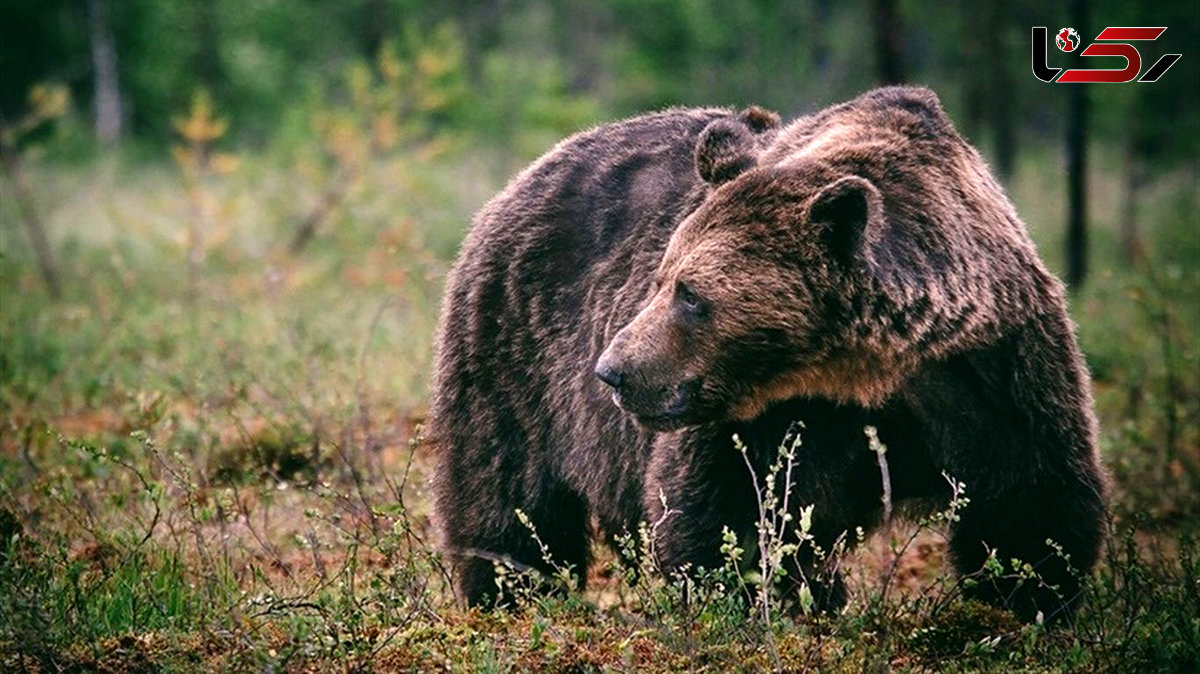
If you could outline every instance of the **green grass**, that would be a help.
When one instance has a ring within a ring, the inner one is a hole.
[[[285,250],[296,226],[321,198],[321,173],[276,155],[246,156],[231,174],[204,176],[191,190],[174,166],[108,159],[81,166],[32,163],[29,178],[52,233],[66,295],[52,302],[41,286],[6,183],[0,188],[0,668],[200,671],[374,669],[709,671],[770,669],[777,659],[788,670],[1097,671],[1187,671],[1200,658],[1200,566],[1195,538],[1200,512],[1200,250],[1194,175],[1169,175],[1146,190],[1141,213],[1149,261],[1130,269],[1117,256],[1118,175],[1094,176],[1093,275],[1072,306],[1095,380],[1104,456],[1116,480],[1112,542],[1074,627],[1057,631],[1016,624],[1004,613],[958,601],[938,524],[869,539],[850,558],[852,605],[839,617],[762,618],[728,576],[725,591],[695,589],[706,601],[683,602],[684,588],[661,578],[633,584],[611,553],[601,552],[586,593],[530,600],[516,613],[465,611],[454,604],[429,522],[429,455],[414,439],[424,411],[441,283],[470,215],[508,176],[492,167],[519,163],[452,144],[440,154],[413,148],[373,157],[307,249],[295,256]],[[1053,267],[1060,258],[1060,164],[1054,157],[1030,152],[1020,166],[1012,197]],[[204,233],[203,259],[189,266],[184,236],[197,222]]]

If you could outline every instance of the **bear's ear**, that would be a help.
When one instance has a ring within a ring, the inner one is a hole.
[[[878,235],[882,220],[882,198],[878,190],[870,181],[855,175],[849,175],[834,181],[822,188],[811,204],[808,221],[822,227],[821,235],[830,252],[837,258],[847,263],[864,253],[869,241]]]
[[[700,134],[695,151],[695,161],[697,172],[705,182],[716,185],[729,181],[757,164],[758,144],[755,135],[773,128],[779,124],[779,115],[757,107],[750,107],[737,117],[720,119],[709,124]]]
[[[780,123],[781,119],[778,113],[768,110],[758,106],[750,106],[741,113],[739,117],[748,127],[756,133],[761,133],[777,127]]]

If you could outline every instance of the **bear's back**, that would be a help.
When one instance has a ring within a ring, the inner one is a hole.
[[[667,236],[676,222],[672,220],[691,195],[697,203],[703,191],[694,166],[693,152],[698,135],[712,120],[732,115],[731,111],[718,109],[672,109],[594,128],[565,139],[519,174],[477,214],[459,256],[458,266],[470,268],[475,261],[533,257],[550,264],[554,283],[559,284],[618,251],[627,240],[643,241],[648,235],[656,239],[661,232],[647,231],[646,226],[667,225]]]

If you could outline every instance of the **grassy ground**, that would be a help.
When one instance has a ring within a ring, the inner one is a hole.
[[[1091,584],[1076,625],[1058,631],[1016,624],[1006,614],[958,601],[955,581],[947,576],[941,523],[909,523],[867,541],[849,557],[852,605],[839,617],[763,618],[730,577],[727,589],[682,598],[683,587],[660,578],[634,586],[609,551],[590,572],[587,593],[532,600],[517,613],[465,611],[455,605],[429,529],[428,456],[415,438],[424,409],[440,285],[471,212],[501,184],[513,162],[474,158],[462,150],[421,148],[371,158],[358,166],[310,244],[296,255],[286,249],[295,229],[327,197],[320,167],[271,156],[231,158],[227,165],[188,175],[171,165],[109,159],[82,166],[30,160],[29,181],[50,225],[66,289],[62,300],[50,301],[36,273],[7,183],[0,190],[0,638],[0,668],[10,671],[404,670],[723,671],[730,669],[1015,671],[1195,671],[1200,653],[1200,552],[1193,537],[1200,519],[1200,239],[1194,174],[1168,176],[1146,190],[1140,215],[1150,257],[1135,269],[1117,264],[1118,175],[1094,177],[1094,274],[1072,306],[1096,380],[1104,453],[1117,485],[1108,557]],[[1011,190],[1050,263],[1059,259],[1060,161],[1049,155],[1027,157]]]

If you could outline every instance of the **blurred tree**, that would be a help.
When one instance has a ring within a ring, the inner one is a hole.
[[[104,145],[110,145],[116,141],[121,133],[122,119],[121,98],[118,75],[116,47],[114,41],[109,0],[88,0],[87,4],[94,83],[94,124],[97,137]]]
[[[899,84],[906,80],[903,59],[903,30],[900,24],[895,0],[871,0],[871,11],[874,30],[876,66],[879,80],[881,84]]]
[[[362,43],[364,57],[373,58],[378,55],[391,26],[388,8],[386,0],[367,0],[364,13],[364,27]]]
[[[1009,49],[1012,23],[1006,2],[987,2],[984,14],[985,21],[982,28],[983,52],[986,76],[987,97],[989,105],[991,136],[995,164],[997,171],[1005,182],[1010,180],[1014,170],[1016,150],[1016,133],[1013,109],[1014,104],[1013,85],[1010,69],[1014,56],[1024,50]]]
[[[812,62],[815,70],[819,73],[825,71],[829,64],[830,58],[830,39],[828,31],[824,29],[829,26],[831,13],[830,0],[813,0],[812,7],[811,24],[818,29],[811,32],[808,37],[812,54]]]
[[[961,84],[962,112],[958,121],[960,131],[969,139],[977,142],[981,136],[984,120],[987,114],[989,92],[986,79],[978,76],[986,67],[986,50],[979,39],[962,39],[952,43],[958,46],[957,53],[952,52],[948,55],[952,62],[956,64],[955,79]],[[945,29],[958,34],[967,34],[971,18],[976,5],[976,0],[960,0],[954,14],[954,22]]]
[[[1106,96],[1104,108],[1110,111],[1094,135],[1119,142],[1122,150],[1124,171],[1120,220],[1122,259],[1127,264],[1137,263],[1145,257],[1139,204],[1145,187],[1156,178],[1183,168],[1195,172],[1200,151],[1200,85],[1200,69],[1195,58],[1188,58],[1187,52],[1200,32],[1200,11],[1186,3],[1156,3],[1152,5],[1121,6],[1126,13],[1119,15],[1124,25],[1167,26],[1167,31],[1156,41],[1137,45],[1142,56],[1143,74],[1165,53],[1183,53],[1184,57],[1178,61],[1156,82],[1121,87],[1118,91],[1100,91]]]
[[[616,32],[622,44],[616,55],[614,64],[621,86],[616,93],[618,107],[625,113],[639,108],[650,109],[692,100],[689,90],[695,86],[694,59],[700,55],[702,38],[697,28],[706,10],[706,3],[698,2],[688,12],[678,0],[612,0],[611,5],[619,19]],[[719,98],[713,90],[709,89],[710,103]],[[704,36],[710,42],[716,37],[708,34]]]
[[[504,8],[508,4],[503,0],[453,0],[449,4],[453,15],[459,23],[463,33],[465,49],[464,53],[469,81],[473,88],[477,89],[482,85],[484,56],[496,48],[501,39],[502,17]]]
[[[211,39],[201,28],[197,13],[203,5],[179,0],[127,0],[112,5],[113,28],[117,49],[121,56],[118,66],[118,76],[125,99],[127,131],[142,138],[166,143],[175,135],[170,121],[177,110],[187,107],[194,91],[204,82],[213,80],[217,71],[203,64],[204,60],[200,54],[203,42]],[[213,0],[199,0],[207,5]]]
[[[1089,101],[1090,84],[1066,84],[1069,88],[1066,138],[1067,166],[1068,215],[1066,245],[1066,281],[1071,291],[1078,291],[1086,279],[1088,267],[1087,196],[1087,156]],[[1095,34],[1090,31],[1089,0],[1070,0],[1070,14],[1072,23],[1081,36]]]
[[[1140,237],[1138,223],[1138,204],[1145,178],[1141,156],[1143,152],[1140,146],[1143,135],[1141,131],[1144,108],[1143,98],[1135,86],[1131,94],[1131,100],[1128,105],[1129,124],[1125,140],[1122,144],[1123,163],[1122,204],[1120,215],[1120,234],[1122,259],[1128,266],[1144,260],[1144,251]]]
[[[65,114],[69,104],[69,93],[66,87],[61,85],[41,85],[33,87],[29,97],[29,109],[12,125],[0,123],[0,165],[6,178],[11,182],[16,197],[17,207],[29,235],[38,267],[51,297],[58,299],[61,295],[61,283],[51,247],[31,189],[25,176],[20,148],[23,137],[33,134],[41,127]]]
[[[195,0],[191,5],[197,46],[192,59],[192,70],[198,75],[200,87],[219,96],[226,90],[227,78],[224,69],[219,48],[220,32],[220,24],[217,0]]]
[[[568,91],[573,93],[592,92],[601,87],[602,57],[601,50],[611,37],[611,30],[609,26],[610,8],[602,4],[585,0],[551,0],[550,7],[553,17],[555,50],[569,72]]]
[[[235,155],[216,151],[214,145],[226,134],[228,122],[215,115],[210,95],[202,88],[195,92],[189,112],[186,116],[175,116],[173,125],[183,143],[174,145],[171,149],[172,155],[181,171],[188,190],[191,213],[185,239],[185,248],[188,274],[187,297],[195,298],[199,282],[199,270],[207,252],[209,232],[212,228],[214,199],[204,187],[205,179],[211,175],[230,173],[237,168],[239,161]]]
[[[345,79],[350,98],[349,106],[326,102],[314,114],[310,124],[322,139],[323,188],[316,203],[301,220],[287,249],[291,255],[301,253],[350,194],[372,161],[402,147],[416,148],[433,155],[440,144],[439,123],[456,112],[466,98],[461,37],[454,24],[444,23],[432,31],[422,31],[412,22],[401,38],[386,40],[371,65],[360,61],[346,69]]]

